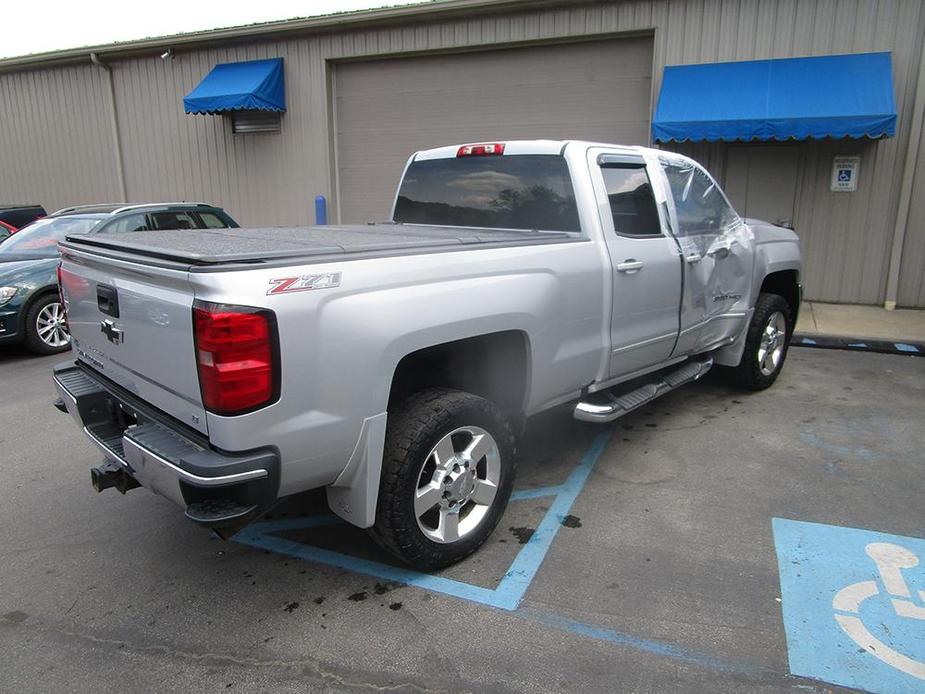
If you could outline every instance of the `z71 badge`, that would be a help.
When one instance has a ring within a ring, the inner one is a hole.
[[[337,287],[341,284],[341,273],[327,273],[307,275],[303,275],[295,277],[272,279],[269,282],[270,286],[266,295],[274,295],[291,292],[325,289]]]

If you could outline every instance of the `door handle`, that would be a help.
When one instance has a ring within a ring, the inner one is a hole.
[[[616,265],[616,269],[620,272],[627,273],[635,273],[643,268],[643,262],[630,258],[623,262]]]
[[[684,256],[687,263],[694,264],[700,262],[702,259],[702,255],[695,253]]]

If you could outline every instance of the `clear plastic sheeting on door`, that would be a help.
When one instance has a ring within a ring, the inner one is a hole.
[[[682,333],[679,343],[689,344],[693,350],[706,350],[730,338],[730,326],[738,321],[729,317],[747,309],[754,258],[754,235],[735,211],[714,179],[704,170],[691,161],[679,157],[659,158],[673,198],[675,220],[673,226],[685,264],[685,305],[682,309]]]

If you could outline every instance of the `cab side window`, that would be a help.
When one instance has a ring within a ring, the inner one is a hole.
[[[686,162],[676,162],[662,159],[661,164],[667,178],[670,189],[675,202],[679,233],[683,236],[714,235],[721,234],[735,224],[739,218],[726,201],[718,187],[702,169]]]
[[[604,165],[601,169],[616,234],[638,237],[661,236],[661,229],[658,213],[651,185],[645,167],[628,164],[626,165]]]

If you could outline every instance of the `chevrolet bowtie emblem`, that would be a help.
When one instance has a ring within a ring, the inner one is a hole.
[[[113,321],[107,319],[100,322],[101,331],[111,343],[116,344],[122,343],[124,339],[124,330],[115,327]]]

